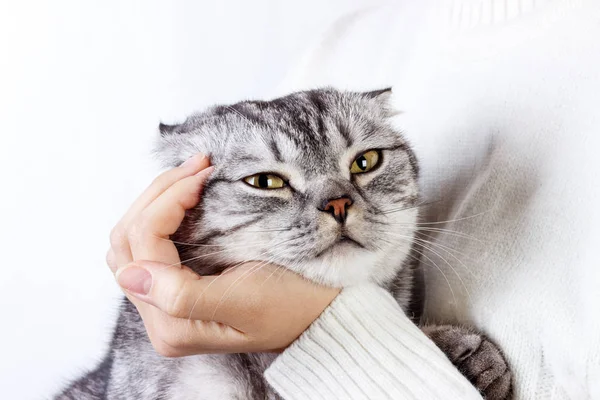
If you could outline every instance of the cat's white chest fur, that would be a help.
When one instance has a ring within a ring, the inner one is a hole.
[[[248,384],[250,383],[243,379],[238,379],[240,374],[235,374],[230,362],[225,355],[200,355],[196,356],[192,356],[182,359],[177,372],[177,377],[169,393],[169,400],[203,400],[224,399],[222,400],[244,399],[248,398]],[[265,355],[265,368],[277,355]],[[274,394],[268,398],[276,399],[277,398]]]

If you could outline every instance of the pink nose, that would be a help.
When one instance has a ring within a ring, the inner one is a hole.
[[[338,198],[334,199],[326,200],[323,205],[320,209],[321,211],[328,212],[332,214],[336,221],[343,224],[345,222],[347,214],[347,210],[353,203],[352,199],[347,196],[345,196]]]

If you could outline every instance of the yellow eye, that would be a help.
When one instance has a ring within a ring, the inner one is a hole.
[[[244,180],[247,184],[260,189],[277,189],[282,188],[287,185],[284,180],[280,177],[276,175],[270,174],[257,174],[244,178]]]
[[[364,153],[354,160],[351,166],[350,170],[351,174],[358,174],[367,172],[371,170],[378,165],[380,159],[380,155],[379,151],[375,150],[371,150]]]

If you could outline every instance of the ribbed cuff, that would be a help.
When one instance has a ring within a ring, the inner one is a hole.
[[[481,399],[479,392],[468,382],[437,347],[405,315],[389,293],[373,284],[344,289],[332,303],[301,337],[282,353],[265,372],[265,376],[270,385],[286,400],[327,399]]]

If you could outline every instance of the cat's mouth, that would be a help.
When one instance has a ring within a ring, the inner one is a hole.
[[[345,247],[351,247],[364,249],[365,246],[345,233],[342,233],[332,244],[324,249],[316,255],[316,259],[317,258],[334,249]]]
[[[347,244],[356,246],[360,248],[364,248],[366,247],[356,240],[345,234],[342,234],[338,239],[338,240],[330,247],[342,244]]]

